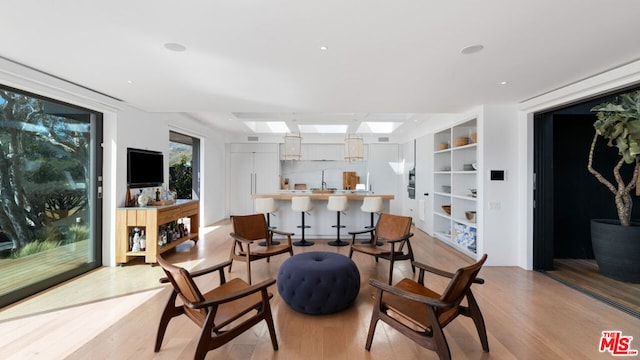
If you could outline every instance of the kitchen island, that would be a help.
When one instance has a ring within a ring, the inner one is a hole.
[[[283,190],[277,193],[269,194],[254,194],[252,198],[274,198],[279,209],[275,215],[270,217],[271,226],[275,226],[280,230],[295,233],[294,238],[300,239],[301,229],[297,228],[301,222],[301,213],[292,211],[291,206],[291,198],[297,196],[309,196],[312,201],[313,208],[305,218],[305,224],[312,227],[305,230],[305,239],[310,240],[324,239],[331,240],[336,238],[336,229],[331,226],[337,223],[337,212],[327,210],[327,201],[330,196],[347,196],[349,208],[341,216],[341,225],[347,226],[340,231],[341,240],[349,242],[348,232],[361,230],[370,225],[370,213],[361,212],[360,207],[365,197],[381,197],[383,201],[383,212],[389,212],[389,202],[394,199],[394,195],[378,194],[362,191],[338,190],[334,192],[305,190]],[[377,214],[374,221],[377,221]]]

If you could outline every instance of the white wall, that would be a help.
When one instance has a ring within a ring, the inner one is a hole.
[[[477,221],[482,224],[479,249],[488,254],[487,265],[513,266],[518,264],[518,243],[516,239],[519,209],[517,198],[518,189],[521,182],[517,170],[518,161],[517,146],[517,107],[513,106],[484,106],[481,110],[480,125],[478,129],[478,137],[482,140],[478,142],[479,167],[482,171],[478,176],[478,187],[483,193],[478,195],[481,202],[482,210]],[[504,181],[490,181],[490,170],[501,170],[505,171],[506,176]]]
[[[171,129],[200,139],[201,167],[200,225],[208,225],[225,218],[225,200],[224,193],[225,183],[224,172],[219,170],[225,168],[225,153],[224,138],[222,134],[191,119],[180,114],[162,113],[149,113],[131,109],[118,112],[117,117],[117,130],[112,138],[105,138],[105,143],[110,142],[113,148],[109,151],[115,154],[115,167],[111,170],[116,174],[113,180],[116,185],[114,192],[114,201],[118,207],[124,206],[124,200],[126,192],[126,147],[132,147],[160,151],[165,154],[165,169],[169,168],[169,133]],[[108,255],[104,254],[104,264],[115,265],[115,241],[110,241],[112,245]],[[104,208],[112,213],[110,214],[115,219],[115,207]],[[104,239],[115,239],[114,233],[105,234]],[[168,183],[168,170],[165,174],[165,182]],[[111,225],[115,231],[115,224],[112,220]],[[107,156],[105,147],[105,158]]]
[[[369,144],[369,154],[367,162],[367,171],[369,174],[369,180],[370,190],[377,194],[395,194],[397,198],[390,202],[390,212],[397,214],[402,212],[402,201],[398,199],[399,189],[402,183],[403,174],[400,153],[399,144]]]
[[[324,178],[327,188],[343,189],[343,172],[348,171],[355,172],[360,178],[360,183],[365,184],[367,173],[367,161],[352,162],[344,161],[309,161],[304,159],[301,161],[290,161],[292,160],[281,161],[281,174],[283,178],[289,178],[292,191],[295,184],[306,184],[308,189],[315,188],[321,188],[322,184],[322,174],[324,170]]]

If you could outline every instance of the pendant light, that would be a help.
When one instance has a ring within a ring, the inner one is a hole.
[[[349,134],[345,139],[345,148],[344,152],[345,156],[344,155],[345,160],[350,161],[360,161],[364,159],[364,143],[363,138],[364,137],[352,134]]]
[[[298,134],[286,134],[284,137],[284,152],[282,158],[285,160],[301,160],[301,143],[302,137]]]

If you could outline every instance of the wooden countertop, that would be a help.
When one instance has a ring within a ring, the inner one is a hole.
[[[375,194],[365,193],[344,193],[340,192],[332,193],[318,193],[304,192],[285,192],[270,194],[254,194],[251,196],[255,199],[256,198],[273,198],[276,200],[291,200],[292,197],[299,196],[309,196],[313,200],[328,200],[328,196],[346,196],[348,200],[362,200],[366,197],[380,197],[384,200],[394,200],[394,195]]]
[[[121,210],[157,210],[175,206],[187,204],[197,202],[200,200],[192,199],[178,199],[173,202],[164,202],[156,203],[155,200],[152,204],[145,206],[119,207],[116,209]],[[154,205],[154,203],[157,204],[158,205]]]

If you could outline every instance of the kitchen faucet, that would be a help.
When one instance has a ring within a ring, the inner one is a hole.
[[[326,190],[327,186],[326,182],[325,181],[324,174],[324,170],[322,170],[322,175],[321,186],[321,190]]]

